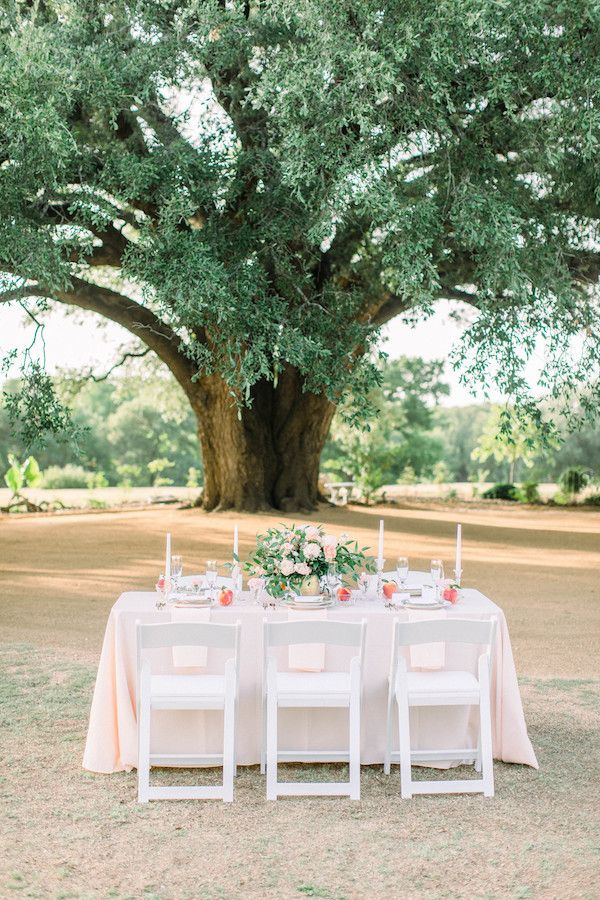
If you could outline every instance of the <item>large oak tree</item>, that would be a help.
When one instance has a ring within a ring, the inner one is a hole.
[[[594,406],[599,355],[596,285],[600,268],[597,239],[600,187],[598,171],[600,56],[598,7],[583,0],[450,0],[437,4],[403,0],[3,0],[0,24],[0,302],[22,302],[37,319],[40,304],[64,303],[99,314],[122,326],[160,357],[183,388],[196,415],[205,468],[205,508],[311,507],[316,502],[319,456],[337,405],[359,418],[375,376],[371,361],[378,330],[396,315],[428,316],[441,297],[467,304],[476,312],[456,358],[465,377],[492,378],[523,405],[530,403],[522,368],[542,335],[546,360],[539,379],[547,393],[567,397],[583,381],[589,408]]]

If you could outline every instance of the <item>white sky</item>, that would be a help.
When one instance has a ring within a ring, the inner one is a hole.
[[[94,315],[83,313],[70,314],[60,307],[45,317],[46,367],[50,373],[59,368],[73,368],[80,369],[90,366],[98,373],[104,372],[118,356],[119,348],[130,342],[130,335],[125,330]],[[441,301],[434,316],[413,328],[398,321],[391,322],[386,331],[386,340],[382,347],[392,356],[420,356],[426,359],[446,358],[461,334],[461,325],[449,316],[451,305]],[[24,349],[31,341],[33,330],[23,311],[16,305],[0,308],[0,358],[13,348]],[[459,383],[458,376],[447,364],[446,378],[451,388],[451,394],[445,404],[461,405],[484,400],[481,389],[473,396]],[[15,367],[9,375],[18,374]],[[498,394],[491,399],[500,399]]]

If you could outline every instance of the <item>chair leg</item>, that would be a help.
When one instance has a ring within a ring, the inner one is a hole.
[[[353,800],[360,800],[360,695],[359,691],[353,691],[350,698],[349,713],[349,764],[350,798]]]
[[[492,745],[491,720],[489,685],[481,684],[480,711],[480,723],[482,770],[484,789],[484,795],[487,797],[494,797],[494,791],[493,754]]]
[[[277,727],[278,724],[277,719],[278,714],[276,689],[272,689],[267,692],[266,711],[266,769],[267,791],[267,800],[277,800],[278,759],[277,746],[278,742]]]
[[[412,799],[411,752],[409,712],[408,699],[406,695],[398,697],[398,716],[400,759],[401,785],[401,795],[403,799]]]
[[[266,693],[263,697],[262,712],[262,721],[261,725],[262,733],[260,763],[260,774],[264,775],[266,771],[266,757],[267,735],[267,716]]]
[[[238,775],[237,754],[238,725],[239,705],[237,695],[235,700],[234,717],[234,731],[233,754],[233,768],[234,776],[236,779]]]
[[[226,802],[233,802],[234,776],[235,732],[235,701],[233,696],[227,695],[225,700],[224,713],[224,741],[223,764],[223,800]]]
[[[386,735],[386,743],[384,759],[384,774],[390,775],[391,769],[391,764],[393,724],[393,699],[391,696],[388,701]]]
[[[150,753],[150,719],[151,713],[149,692],[142,685],[140,689],[139,717],[138,730],[138,803],[147,803],[149,799]]]
[[[477,755],[474,762],[474,768],[477,773],[481,773],[482,769],[482,763],[481,740],[481,707],[478,711],[479,715],[479,727],[478,736],[477,751]]]

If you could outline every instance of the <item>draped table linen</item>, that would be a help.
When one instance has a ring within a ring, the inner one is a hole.
[[[156,594],[148,592],[123,592],[111,610],[106,628],[92,704],[83,765],[90,772],[109,773],[133,769],[137,763],[136,681],[136,620],[146,623],[171,621],[171,609],[155,609]],[[497,640],[493,660],[492,683],[492,718],[494,758],[504,761],[539,767],[526,728],[506,619],[501,609],[477,590],[465,589],[459,602],[442,613],[449,618],[498,618]],[[364,765],[384,762],[386,711],[393,620],[397,617],[409,620],[410,610],[388,610],[377,600],[348,606],[340,604],[327,611],[327,619],[353,621],[368,619],[363,678],[361,761]],[[265,610],[247,599],[227,607],[213,607],[210,621],[225,623],[241,622],[240,685],[237,756],[239,765],[254,765],[260,762],[263,651],[262,636],[264,619],[287,620],[287,609]],[[151,753],[222,753],[222,725],[219,713],[207,711],[154,711],[152,720]],[[471,747],[475,746],[478,709],[463,707],[425,707],[411,709],[411,736],[414,749],[437,749],[445,747]],[[316,751],[339,747],[341,737],[347,735],[347,712],[343,710],[280,710],[279,743],[280,750]],[[174,668],[171,650],[153,650],[153,670],[168,673],[222,673],[227,651],[209,648],[205,668]],[[445,668],[475,670],[479,648],[460,644],[447,644],[445,650]],[[337,671],[347,669],[352,648],[326,646],[324,670]],[[280,648],[277,665],[282,672],[290,669],[288,648]]]

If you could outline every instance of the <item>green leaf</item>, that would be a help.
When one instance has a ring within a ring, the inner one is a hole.
[[[29,456],[24,462],[22,470],[25,482],[28,487],[35,487],[40,483],[42,478],[39,464],[34,456]]]
[[[4,477],[5,482],[15,496],[19,493],[23,486],[24,478],[19,466],[13,464],[7,471]]]

